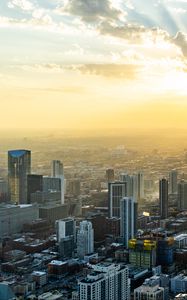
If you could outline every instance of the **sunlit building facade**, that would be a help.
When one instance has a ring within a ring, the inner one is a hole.
[[[22,204],[27,203],[27,175],[31,173],[31,151],[27,150],[10,150],[12,151],[8,151],[8,180],[10,199],[12,202]]]
[[[61,182],[61,204],[64,204],[64,198],[65,188],[64,171],[63,165],[61,161],[57,160],[53,160],[51,164],[51,176],[56,178],[60,178]]]

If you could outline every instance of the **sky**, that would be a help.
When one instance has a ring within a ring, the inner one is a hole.
[[[0,104],[1,110],[0,129],[19,128],[32,128],[37,130],[50,128],[71,129],[93,129],[97,130],[111,128],[115,129],[124,128],[187,128],[187,0],[66,0],[0,0]]]

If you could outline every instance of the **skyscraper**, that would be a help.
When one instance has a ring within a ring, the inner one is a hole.
[[[8,183],[9,187],[10,199],[12,202],[19,203],[27,203],[27,175],[31,173],[31,151],[27,150],[10,150],[12,151],[8,151]]]
[[[27,203],[31,203],[31,194],[32,194],[39,191],[42,192],[43,190],[43,176],[41,175],[29,174],[27,177]]]
[[[120,217],[120,200],[127,196],[127,182],[112,182],[114,183],[109,183],[108,195],[109,207],[109,217],[111,218],[116,217]]]
[[[84,279],[79,282],[79,299],[84,300],[88,300],[92,299],[99,300],[101,299],[106,300],[130,300],[130,282],[128,276],[128,269],[124,266],[117,265],[108,263],[100,263],[102,264],[92,265],[93,271]]]
[[[61,180],[60,178],[45,176],[43,176],[43,191],[47,192],[50,191],[59,191],[60,193],[61,189]]]
[[[177,185],[178,181],[177,183],[178,178],[178,174],[177,170],[172,170],[169,174],[169,193],[172,194],[177,194]]]
[[[106,172],[106,180],[109,184],[109,182],[113,182],[115,177],[114,173],[114,169],[107,169]]]
[[[59,160],[53,160],[51,164],[51,177],[55,177],[58,178],[63,175],[64,175],[63,165],[61,161]]]
[[[51,166],[51,176],[53,177],[60,178],[61,180],[61,204],[64,204],[64,200],[65,186],[64,174],[63,163],[62,165],[61,161],[57,160],[53,160]]]
[[[66,219],[57,220],[56,223],[57,239],[59,246],[59,251],[61,256],[64,257],[73,257],[74,253],[75,245],[75,220],[72,218],[64,218]]]
[[[137,202],[140,203],[140,202],[144,197],[144,174],[141,172],[140,172],[136,175],[137,181]]]
[[[160,215],[162,219],[164,219],[168,217],[168,180],[164,178],[159,181],[159,195],[160,211]]]
[[[136,233],[137,227],[137,202],[135,202],[133,198],[125,197],[120,202],[120,218],[121,216],[120,225],[120,234],[123,240],[123,242],[126,248],[128,248],[128,244],[129,240],[134,238]]]
[[[94,231],[92,227],[92,223],[88,221],[83,221],[80,223],[80,227],[77,234],[77,253],[78,257],[83,259],[85,255],[90,254],[94,252]]]
[[[120,174],[120,181],[122,182],[126,182],[127,187],[126,196],[129,197],[133,197],[136,202],[137,200],[138,204],[144,197],[144,174],[141,172],[138,173],[133,175],[128,175],[130,174],[124,173]]]
[[[64,238],[71,236],[75,237],[75,220],[72,218],[64,218],[66,219],[61,219],[56,221],[56,227],[57,237],[57,241],[59,242]]]
[[[130,175],[126,173],[122,173],[121,175],[120,173],[120,181],[122,182],[126,182],[127,186],[127,194],[126,192],[127,195],[125,196],[129,197],[133,197],[133,176]]]
[[[183,180],[180,183],[179,181],[178,188],[178,209],[181,210],[186,210],[187,208],[187,182]]]

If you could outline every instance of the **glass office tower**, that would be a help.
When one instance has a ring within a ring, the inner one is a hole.
[[[9,188],[10,200],[15,203],[22,204],[28,203],[27,202],[27,175],[31,173],[31,151],[27,150],[10,150],[12,151],[8,151],[8,180]]]

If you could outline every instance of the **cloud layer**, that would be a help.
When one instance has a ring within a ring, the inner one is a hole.
[[[82,20],[88,22],[95,22],[100,20],[101,19],[106,18],[110,20],[114,20],[118,19],[118,18],[121,13],[121,11],[112,6],[112,3],[108,0],[101,0],[103,1],[97,0],[92,1],[88,0],[69,0],[67,4],[64,9],[67,12],[74,15],[81,17]]]

